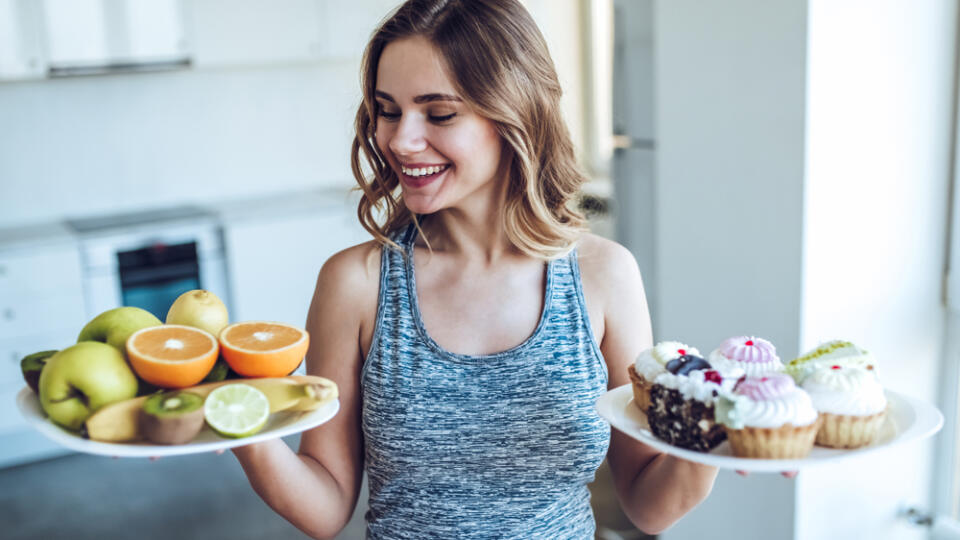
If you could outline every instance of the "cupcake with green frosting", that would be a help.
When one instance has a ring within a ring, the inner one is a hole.
[[[802,384],[807,377],[819,370],[826,368],[830,368],[835,365],[843,367],[858,367],[871,371],[875,371],[875,361],[873,355],[868,351],[848,341],[834,340],[822,344],[788,363],[785,370],[798,384]]]

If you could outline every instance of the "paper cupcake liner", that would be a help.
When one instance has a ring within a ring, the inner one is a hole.
[[[742,429],[725,428],[732,451],[736,457],[770,459],[797,459],[806,457],[811,450],[822,420],[818,418],[815,422],[805,426],[795,426],[789,424],[776,428],[760,428],[747,426]]]
[[[650,396],[652,385],[652,381],[647,381],[644,377],[637,373],[634,366],[630,365],[628,368],[629,375],[633,385],[634,402],[644,414],[647,414],[651,404]]]
[[[879,432],[886,415],[885,410],[878,413],[864,416],[840,415],[829,413],[820,413],[822,423],[815,440],[816,445],[837,448],[859,448],[870,444]]]

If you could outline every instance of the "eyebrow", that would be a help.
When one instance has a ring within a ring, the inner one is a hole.
[[[461,102],[462,100],[458,97],[454,95],[438,93],[431,93],[429,94],[425,94],[414,97],[413,102],[417,104],[427,103],[437,101],[448,101]],[[396,104],[395,100],[390,94],[375,89],[375,96]]]

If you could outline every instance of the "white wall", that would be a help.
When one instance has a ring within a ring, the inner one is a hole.
[[[957,4],[952,0],[896,1],[852,0],[843,2],[813,1],[809,10],[807,157],[804,215],[804,286],[801,343],[809,348],[826,339],[845,338],[861,344],[875,352],[885,384],[894,390],[935,402],[945,324],[941,279],[944,272],[950,167]],[[798,477],[797,539],[860,537],[878,539],[922,538],[925,533],[896,519],[898,510],[908,503],[929,510],[934,443],[933,439],[857,460],[810,470]]]
[[[657,129],[657,266],[658,310],[654,315],[657,339],[681,339],[707,352],[728,336],[752,334],[769,338],[785,356],[795,353],[799,340],[801,274],[804,105],[806,38],[806,1],[731,0],[724,2],[670,0],[658,2],[655,9]],[[711,497],[662,537],[666,539],[706,538],[785,539],[793,534],[795,483],[779,476],[755,474],[745,479],[727,471],[721,473]]]
[[[190,202],[203,203],[299,189],[353,184],[348,155],[353,115],[360,98],[356,60],[333,63],[296,65],[257,69],[197,71],[93,77],[1,84],[0,98],[0,227],[89,215]]]
[[[875,351],[885,383],[894,390],[936,402],[945,326],[941,284],[945,258],[952,128],[957,5],[949,0],[829,2],[825,0],[768,2],[745,0],[713,4],[686,0],[670,0],[657,3],[657,171],[659,339],[680,338],[707,350],[732,333],[755,333],[772,339],[786,360],[825,339],[846,337]],[[712,497],[666,534],[665,539],[716,537],[745,539],[920,538],[926,533],[897,519],[897,511],[910,504],[929,510],[934,439],[837,465],[806,470],[793,482],[774,475],[742,478],[722,472]]]

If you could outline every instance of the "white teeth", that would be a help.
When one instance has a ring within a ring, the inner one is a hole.
[[[402,166],[401,167],[403,173],[410,176],[416,177],[434,174],[437,173],[446,168],[445,164],[444,166],[433,166],[421,168],[413,168],[413,169]]]

